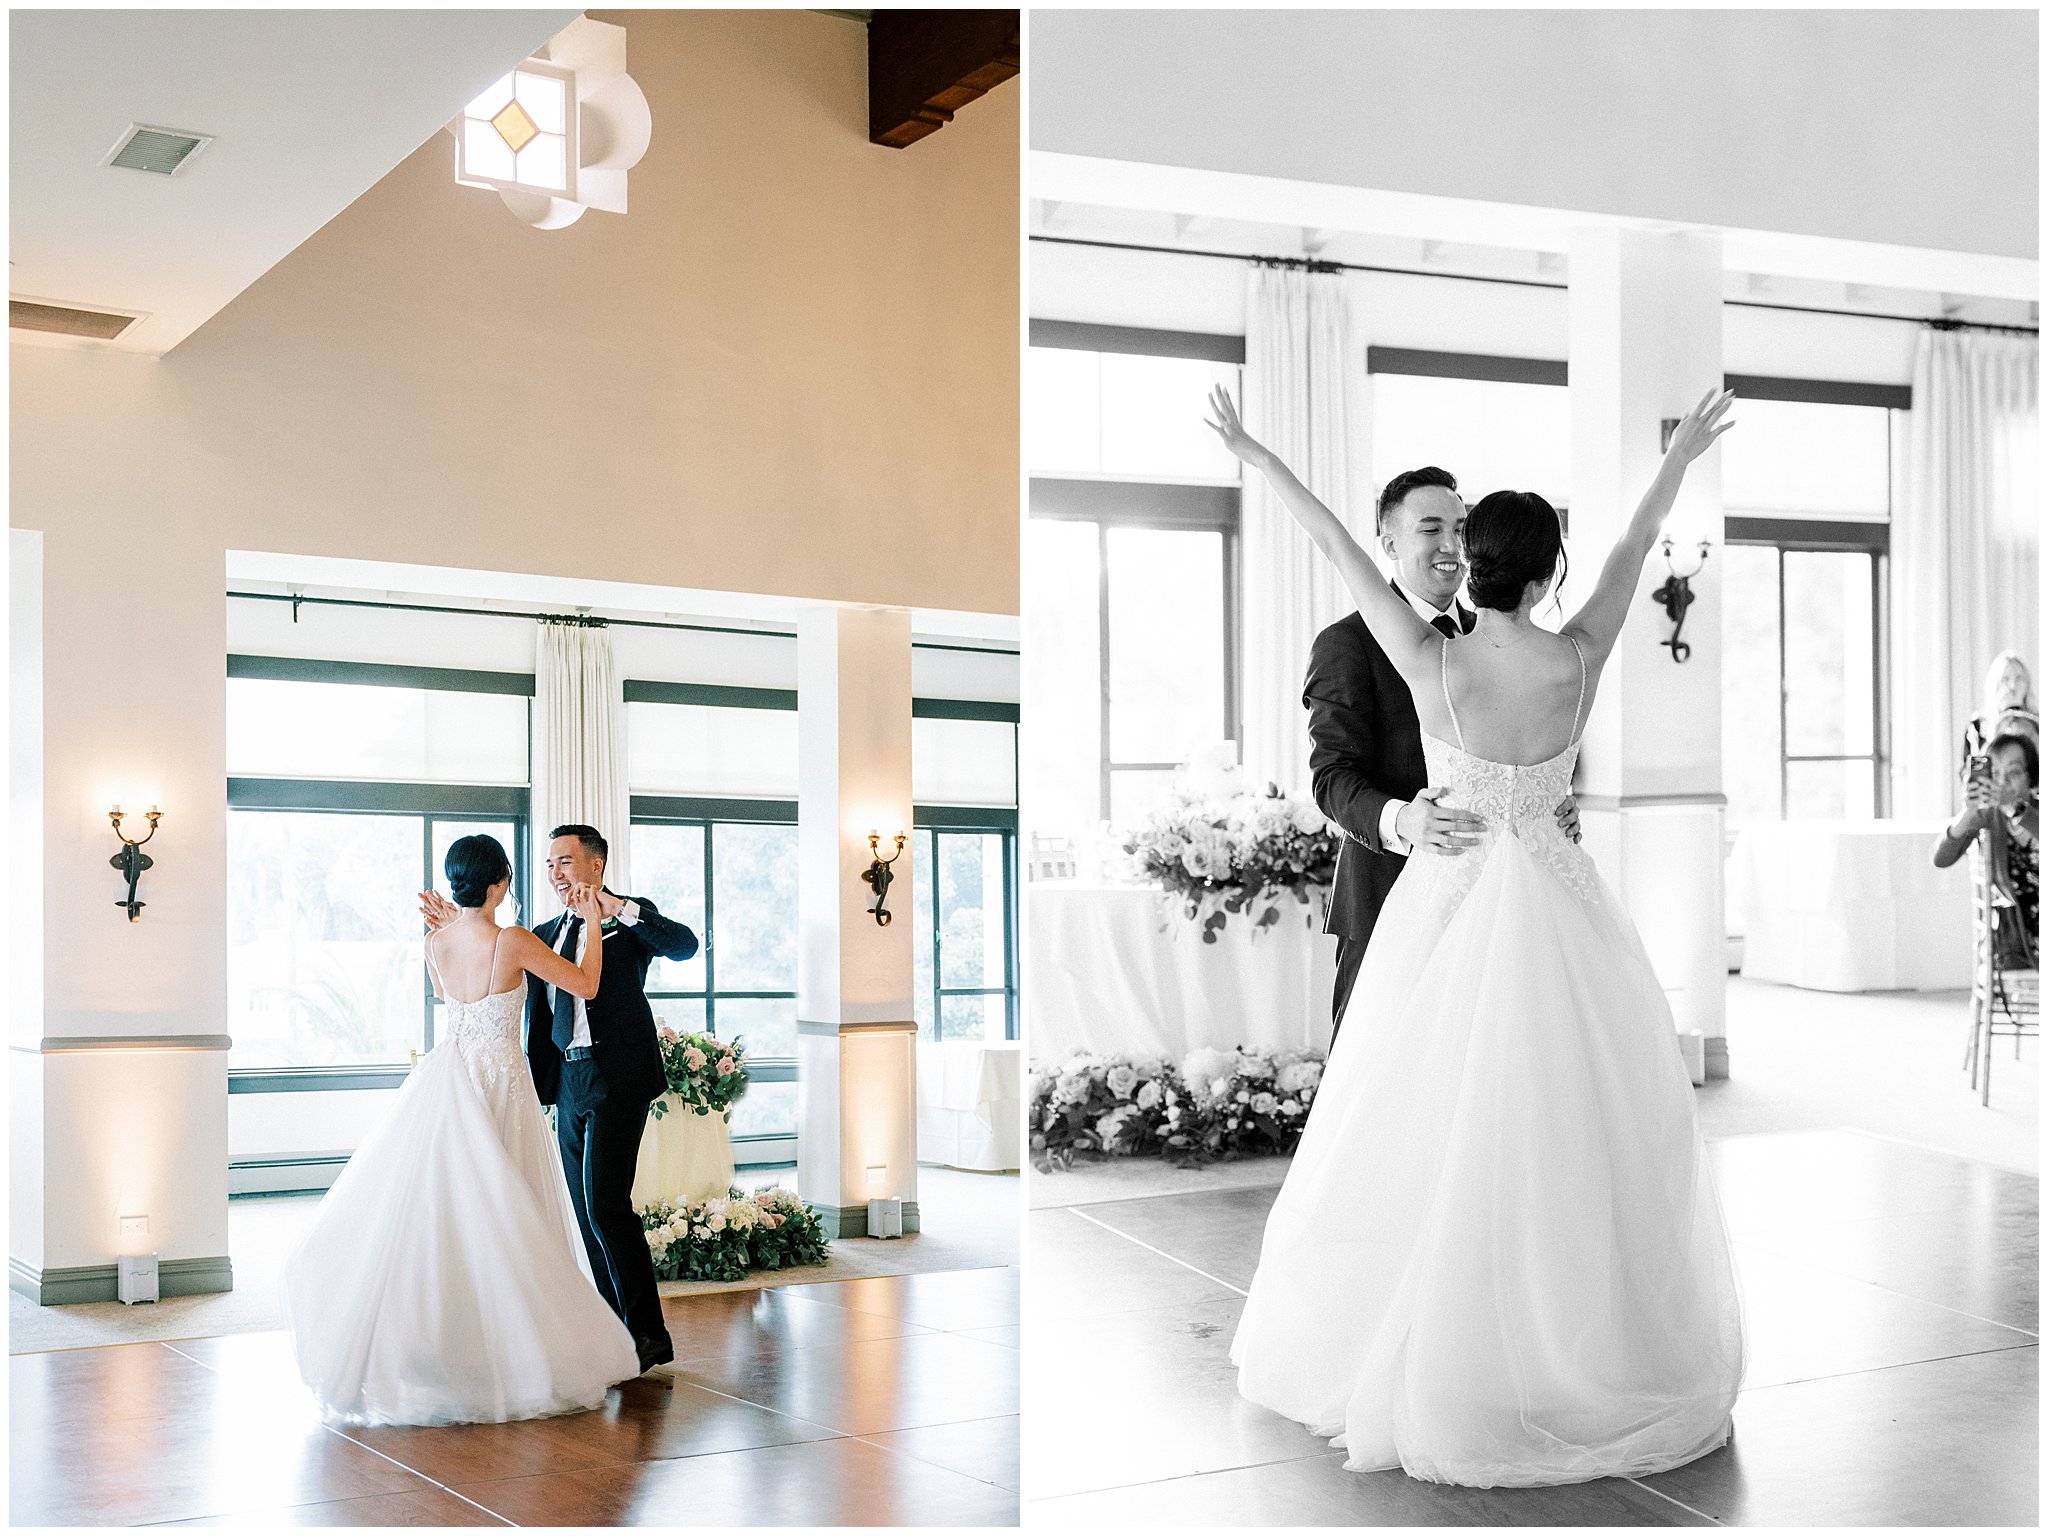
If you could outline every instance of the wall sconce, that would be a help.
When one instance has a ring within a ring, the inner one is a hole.
[[[1660,549],[1667,562],[1667,580],[1651,594],[1652,601],[1660,604],[1674,627],[1670,638],[1658,643],[1671,649],[1674,662],[1683,664],[1689,657],[1693,648],[1680,637],[1687,610],[1695,598],[1690,588],[1690,579],[1702,570],[1710,552],[1710,543],[1703,539],[1699,544],[1699,563],[1689,572],[1680,574],[1672,561],[1673,541],[1666,537]]]
[[[874,905],[870,910],[879,926],[889,926],[893,915],[885,909],[886,894],[894,878],[890,867],[901,854],[907,840],[906,835],[900,832],[895,835],[895,851],[887,859],[879,855],[880,833],[871,831],[868,840],[874,861],[861,875],[862,880],[873,889],[875,897]]]
[[[108,813],[113,828],[123,845],[121,852],[110,858],[110,865],[122,873],[127,882],[127,897],[117,900],[116,905],[127,907],[130,922],[136,921],[145,903],[138,899],[137,890],[141,873],[152,867],[154,861],[139,850],[155,835],[162,812],[153,805],[146,814],[149,825],[149,833],[141,840],[131,840],[122,830],[124,813],[117,803]]]

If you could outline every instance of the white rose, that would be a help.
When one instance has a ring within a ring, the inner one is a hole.
[[[1160,1088],[1156,1081],[1147,1081],[1140,1087],[1136,1096],[1136,1102],[1141,1109],[1150,1110],[1158,1105],[1162,1096]]]

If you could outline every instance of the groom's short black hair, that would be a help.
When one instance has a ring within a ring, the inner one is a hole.
[[[565,824],[555,827],[550,834],[551,841],[563,837],[576,837],[588,853],[608,862],[608,842],[596,828],[585,824]]]
[[[1437,466],[1430,465],[1400,472],[1387,483],[1378,500],[1376,510],[1376,533],[1383,533],[1388,513],[1414,491],[1425,486],[1440,487],[1456,494],[1457,482],[1451,473]]]

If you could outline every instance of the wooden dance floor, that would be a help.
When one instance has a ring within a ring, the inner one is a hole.
[[[1127,1525],[2036,1525],[2038,1510],[2037,1180],[2025,1174],[1867,1134],[1821,1131],[1728,1137],[1711,1143],[1744,1294],[1750,1365],[1731,1445],[1667,1474],[1543,1489],[1460,1489],[1415,1480],[1398,1471],[1349,1473],[1324,1440],[1238,1396],[1228,1351],[1275,1189],[1242,1189],[1033,1210],[1024,1324],[1034,1338],[1087,1340],[1085,1391],[1073,1348],[1034,1350],[1026,1375],[1028,1525],[1112,1528]],[[1331,1273],[1330,1304],[1343,1306],[1343,1275]]]
[[[679,1355],[668,1379],[653,1374],[615,1388],[601,1410],[526,1423],[417,1429],[323,1427],[298,1377],[283,1332],[10,1356],[12,1524],[495,1525],[1012,1525],[1018,1516],[1018,1271],[1011,1267],[865,1279],[668,1299],[663,1304]]]

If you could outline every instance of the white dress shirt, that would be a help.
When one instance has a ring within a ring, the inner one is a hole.
[[[1412,847],[1397,832],[1398,816],[1412,801],[1389,798],[1380,813],[1379,828],[1384,851],[1406,856],[1412,853]],[[1463,633],[1455,597],[1449,610],[1439,610],[1396,584],[1396,589],[1422,621],[1434,628],[1439,617],[1450,617]]]
[[[578,966],[585,955],[590,925],[585,923],[573,927],[579,939],[573,957],[566,953],[567,938],[572,929],[574,914],[570,912],[559,925],[555,940],[556,952]],[[592,1044],[585,999],[573,998],[573,1027],[570,1048],[589,1048]],[[637,902],[626,899],[618,915],[618,921],[625,926],[637,926],[640,916]],[[555,989],[551,987],[551,1006]]]

